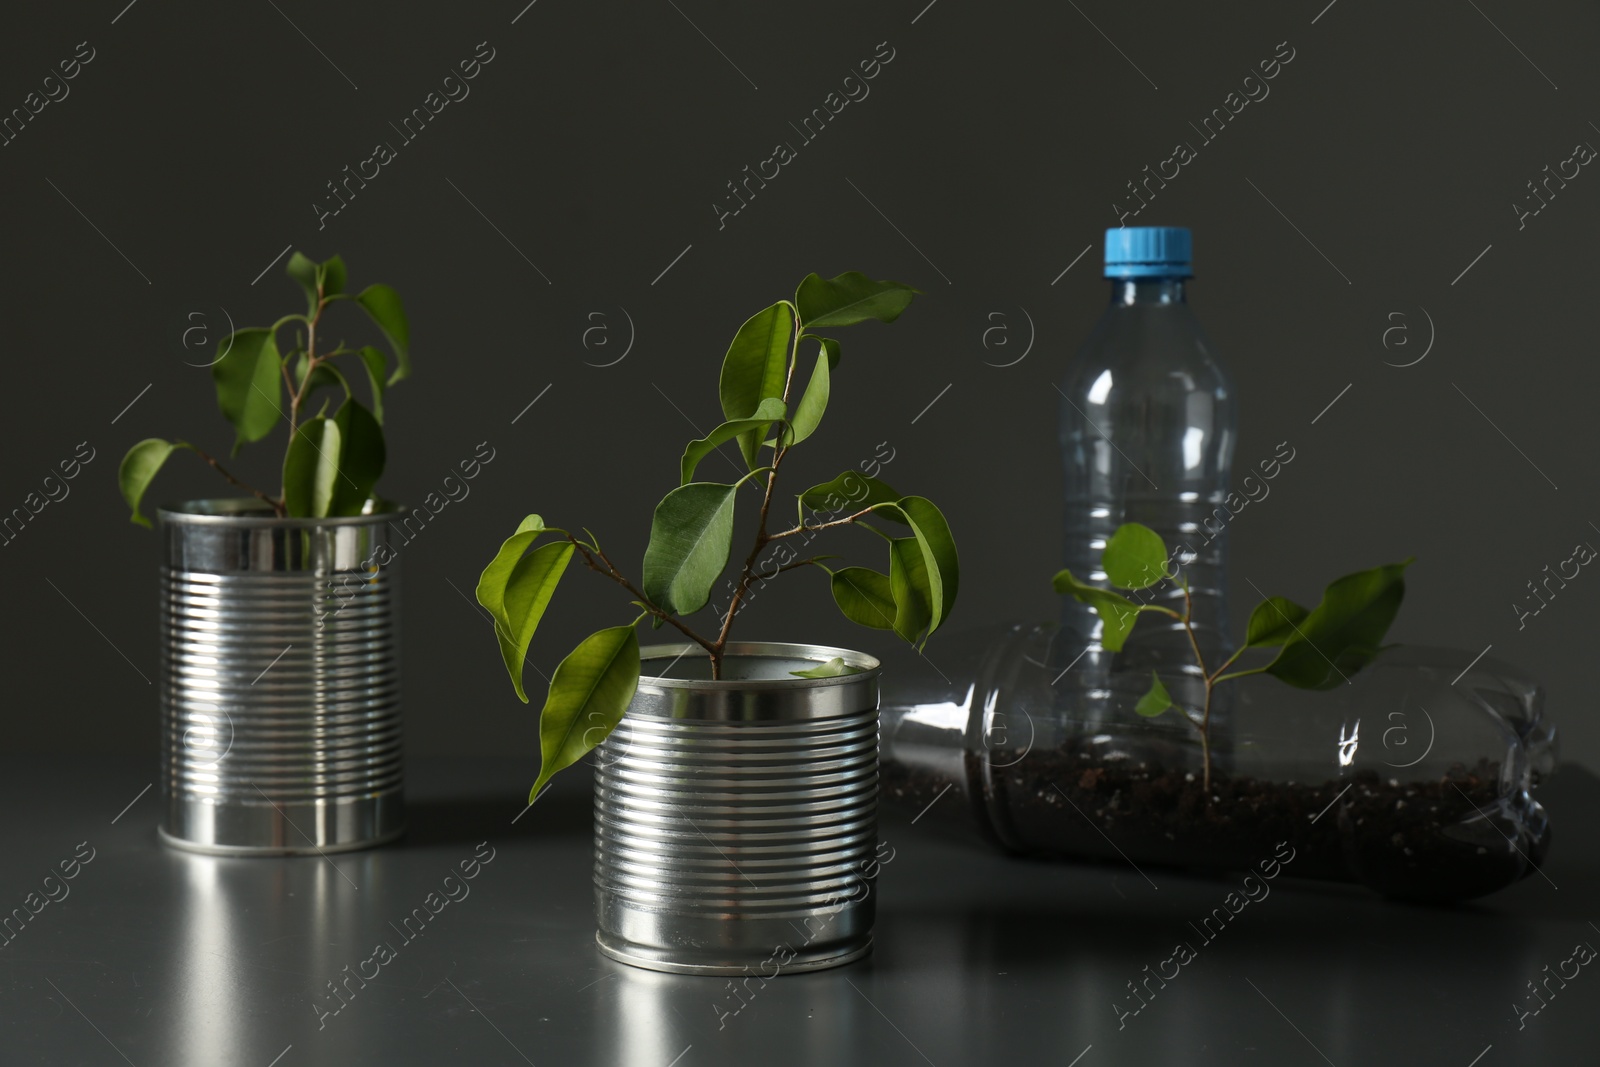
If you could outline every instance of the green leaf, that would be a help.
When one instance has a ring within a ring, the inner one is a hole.
[[[386,450],[383,432],[372,413],[351,398],[347,398],[335,414],[334,421],[339,428],[341,448],[337,462],[339,477],[335,480],[333,496],[328,513],[333,516],[360,515],[386,465]]]
[[[1398,611],[1404,596],[1404,571],[1413,559],[1358,572],[1338,578],[1326,588],[1322,600],[1298,625],[1298,631],[1263,670],[1297,689],[1329,689],[1347,681],[1349,676],[1368,664],[1381,650],[1383,639]]]
[[[893,539],[890,543],[891,568],[890,573],[891,589],[895,606],[894,628],[899,637],[915,645],[932,618],[932,594],[927,563],[920,545],[915,537]]]
[[[286,273],[305,291],[308,301],[308,314],[314,314],[317,306],[317,283],[319,268],[315,262],[296,250],[291,256],[286,267]]]
[[[505,608],[505,592],[512,575],[528,547],[543,532],[542,527],[523,529],[529,521],[525,519],[514,534],[503,542],[495,556],[481,573],[475,592],[476,601],[488,610],[503,638],[511,636],[516,631]],[[519,676],[520,672],[513,671],[514,682]],[[537,515],[528,519],[538,519]]]
[[[409,326],[399,294],[391,287],[383,284],[372,284],[365,289],[355,298],[384,334],[397,359],[397,366],[389,379],[390,385],[410,375],[409,341]]]
[[[705,606],[715,581],[726,566],[731,548],[737,484],[706,483],[694,482],[669,492],[656,507],[642,569],[643,590],[660,607],[685,616]]]
[[[575,550],[573,542],[563,539],[540,546],[517,561],[505,585],[501,602],[506,628],[504,632],[498,627],[496,632],[505,664],[512,677],[518,696],[525,704],[528,700],[522,684],[522,668],[533,636]]]
[[[329,515],[337,481],[340,477],[338,462],[341,452],[341,430],[332,419],[317,417],[300,425],[289,444],[284,464],[284,504],[291,517],[324,517]]]
[[[501,654],[519,699],[528,702],[523,680],[525,659],[532,639],[553,594],[575,550],[573,543],[565,539],[548,543],[524,555],[525,548],[545,530],[517,532],[503,544],[500,551],[481,576],[476,597],[491,613]]]
[[[725,354],[719,381],[719,395],[725,420],[753,418],[764,398],[783,398],[793,324],[793,307],[786,301],[780,301],[748,319],[740,328]],[[741,451],[750,467],[756,467],[763,433],[748,431],[739,437]]]
[[[1300,625],[1309,613],[1307,609],[1285,598],[1273,596],[1263,601],[1254,608],[1249,619],[1245,647],[1274,647],[1283,644],[1296,636],[1296,627]]]
[[[383,401],[388,370],[387,358],[378,348],[371,346],[365,346],[359,350],[358,355],[364,365],[371,388],[373,404],[372,413],[381,426],[383,419]]]
[[[835,657],[810,669],[790,671],[790,675],[806,678],[826,678],[850,675],[860,673],[859,669],[848,665],[841,657]]]
[[[319,266],[318,271],[322,284],[322,292],[324,297],[339,295],[343,293],[346,280],[346,267],[341,257],[336,255]]]
[[[959,582],[959,561],[955,544],[947,523],[939,509],[925,498],[916,496],[902,497],[897,503],[879,508],[876,512],[903,522],[910,526],[926,562],[929,617],[927,634],[931,636],[949,617],[956,601]]]
[[[235,454],[242,444],[259,440],[269,434],[283,416],[281,359],[270,330],[263,328],[250,328],[237,331],[219,342],[224,354],[211,367],[221,411],[236,429]]]
[[[930,553],[929,562],[937,571],[938,582],[942,590],[941,601],[933,605],[934,615],[930,625],[930,634],[949,618],[956,603],[959,590],[959,558],[953,535],[943,514],[930,500],[919,496],[907,496],[899,500],[899,506],[910,518],[925,552]]]
[[[807,332],[803,332],[800,339],[802,343],[809,340],[819,342],[819,353],[827,356],[830,371],[838,368],[841,357],[841,343],[834,339]]]
[[[1140,699],[1135,706],[1136,713],[1144,717],[1155,717],[1172,707],[1173,703],[1167,690],[1157,675],[1152,670],[1152,686]]]
[[[799,505],[814,512],[829,514],[838,511],[857,511],[883,503],[892,503],[901,500],[901,495],[885,483],[852,470],[844,472],[830,481],[812,487],[799,496]]]
[[[795,411],[790,429],[784,436],[785,447],[801,442],[811,435],[819,425],[828,404],[830,395],[830,357],[825,347],[818,355],[815,367]]]
[[[762,400],[751,418],[730,420],[721,424],[706,437],[690,442],[684,452],[680,465],[681,484],[687,484],[691,482],[698,463],[720,445],[742,434],[753,431],[764,437],[772,423],[783,419],[786,414],[785,404],[779,399],[770,397]]]
[[[852,622],[875,629],[893,629],[896,612],[896,608],[889,576],[863,567],[846,567],[834,572],[831,577],[831,591],[836,603],[844,615]]]
[[[140,503],[151,482],[173,451],[190,447],[186,442],[170,442],[157,438],[149,438],[138,442],[128,450],[121,462],[118,473],[119,486],[124,499],[131,509],[130,521],[147,528],[151,527],[151,521],[140,513]]]
[[[1090,605],[1102,619],[1101,645],[1106,651],[1119,652],[1133,628],[1141,611],[1141,606],[1114,592],[1079,581],[1069,570],[1063,569],[1054,576],[1053,583],[1055,591],[1060,594],[1070,594],[1079,601]]]
[[[803,333],[800,341],[812,340],[818,342],[820,346],[820,353],[827,356],[830,371],[836,369],[841,359],[841,346],[837,340],[809,333]]]
[[[873,281],[862,273],[851,271],[825,281],[814,273],[807,276],[797,288],[796,299],[801,321],[807,327],[848,325],[872,319],[888,323],[896,319],[919,292],[912,287],[894,281]]]
[[[1135,590],[1147,588],[1167,578],[1168,553],[1161,537],[1150,528],[1137,523],[1128,523],[1120,526],[1107,542],[1102,557],[1103,568],[1111,584],[1117,587]]]
[[[513,535],[505,540],[495,556],[481,573],[475,592],[476,599],[491,615],[504,653],[506,641],[515,642],[518,626],[507,606],[507,589],[528,547],[547,530],[540,515],[528,515],[518,526]],[[521,684],[521,657],[506,662],[518,693],[526,703],[526,697]],[[558,542],[571,545],[570,541]]]
[[[557,667],[540,718],[541,772],[530,792],[530,804],[554,774],[579,760],[607,737],[625,713],[637,688],[640,671],[639,645],[633,624],[601,630],[584,639]]]

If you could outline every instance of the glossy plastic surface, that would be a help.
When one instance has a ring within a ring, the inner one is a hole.
[[[1361,882],[1383,895],[1433,901],[1479,897],[1534,873],[1549,844],[1549,820],[1531,790],[1556,767],[1556,733],[1543,711],[1543,692],[1536,681],[1502,662],[1452,650],[1398,646],[1333,691],[1306,693],[1261,676],[1239,682],[1231,740],[1216,756],[1210,799],[1200,790],[1204,770],[1196,731],[1178,715],[1085,719],[1065,677],[1076,651],[1053,625],[1018,625],[967,636],[973,655],[945,689],[907,689],[885,681],[882,736],[884,801],[914,811],[948,790],[965,802],[942,805],[936,819],[973,828],[1013,852],[1239,870],[1291,850],[1287,869],[1296,876]]]
[[[1107,584],[1100,560],[1107,540],[1123,523],[1140,522],[1160,534],[1190,587],[1197,639],[1209,662],[1220,661],[1231,648],[1226,631],[1225,574],[1230,482],[1237,432],[1237,404],[1234,385],[1187,303],[1185,283],[1177,278],[1112,280],[1109,304],[1061,380],[1060,439],[1064,465],[1065,529],[1062,565],[1092,584]],[[1118,654],[1100,647],[1101,622],[1091,607],[1065,597],[1062,618],[1064,637],[1083,658],[1062,684],[1074,689],[1084,718],[1111,721],[1130,709],[1149,686],[1150,669],[1186,662],[1189,639],[1177,622],[1149,615]],[[1203,687],[1195,671],[1170,670],[1165,677],[1174,698],[1198,707]],[[1181,609],[1183,593],[1175,582],[1165,582],[1140,597]],[[1226,729],[1227,708],[1218,707],[1219,729]]]

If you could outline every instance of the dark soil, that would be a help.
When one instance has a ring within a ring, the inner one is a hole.
[[[1361,882],[1387,896],[1429,901],[1468,899],[1503,888],[1530,873],[1545,844],[1509,840],[1501,830],[1515,832],[1499,818],[1487,823],[1478,812],[1495,813],[1499,765],[1482,760],[1471,769],[1458,764],[1439,780],[1403,781],[1367,772],[1319,784],[1268,781],[1214,772],[1209,803],[1202,793],[1199,771],[1168,770],[1158,762],[1110,762],[1059,751],[1035,752],[1008,768],[1000,754],[991,754],[992,765],[968,768],[975,778],[989,777],[967,813],[946,797],[941,821],[975,818],[989,825],[1004,847],[1023,853],[1146,864],[1240,870],[1288,853],[1280,841],[1295,850],[1281,873],[1298,877]],[[903,810],[920,811],[949,783],[890,763],[882,768],[884,798]]]

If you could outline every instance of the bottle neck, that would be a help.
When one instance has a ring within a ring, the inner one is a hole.
[[[1111,306],[1117,306],[1186,304],[1185,279],[1166,277],[1111,279]]]

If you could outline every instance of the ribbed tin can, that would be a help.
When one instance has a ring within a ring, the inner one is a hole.
[[[870,952],[875,902],[878,771],[878,660],[857,652],[810,645],[745,643],[728,645],[722,680],[709,680],[709,660],[697,645],[658,646],[642,650],[643,677],[625,718],[599,748],[595,782],[597,943],[608,956],[633,965],[678,973],[774,975],[842,965]],[[841,658],[855,673],[821,679],[792,675]]]
[[[393,838],[403,830],[402,733],[399,667],[398,592],[393,528],[399,511],[334,519],[280,519],[255,501],[193,501],[160,510],[162,788],[164,805],[161,836],[172,845],[214,853],[272,855],[338,851],[366,847]]]

